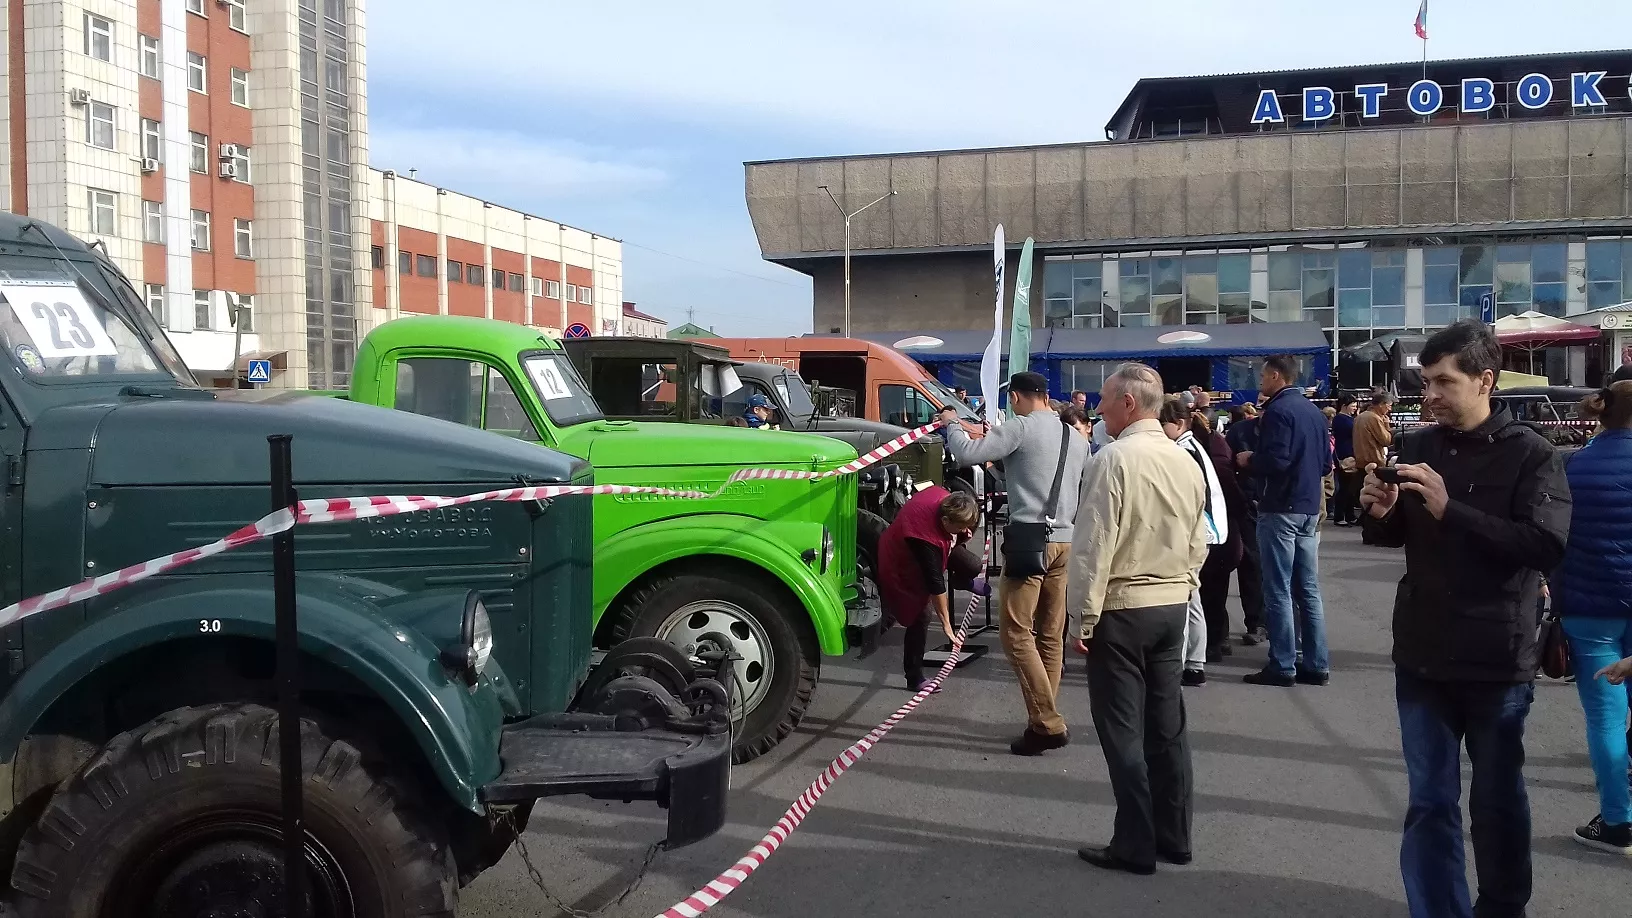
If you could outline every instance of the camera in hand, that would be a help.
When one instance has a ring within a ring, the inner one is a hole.
[[[1386,484],[1398,485],[1407,480],[1402,477],[1398,468],[1394,466],[1379,466],[1371,471],[1379,481]]]

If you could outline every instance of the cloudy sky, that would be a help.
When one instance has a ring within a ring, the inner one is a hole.
[[[792,334],[810,331],[810,285],[804,275],[761,261],[743,196],[743,161],[787,157],[1092,140],[1137,78],[1413,60],[1422,54],[1411,27],[1418,0],[1141,0],[1135,3],[1025,0],[828,0],[817,4],[754,0],[563,2],[551,0],[375,0],[368,8],[372,163],[502,204],[625,240],[625,297],[675,324],[694,318],[725,333]],[[1430,56],[1446,59],[1632,46],[1632,2],[1617,0],[1430,0]]]

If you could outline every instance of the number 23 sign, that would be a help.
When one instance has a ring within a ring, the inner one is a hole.
[[[117,355],[116,347],[89,304],[77,287],[64,285],[38,286],[0,285],[0,294],[4,295],[17,318],[27,331],[35,349],[45,358]]]

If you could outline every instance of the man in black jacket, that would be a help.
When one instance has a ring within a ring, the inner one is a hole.
[[[1562,560],[1570,516],[1570,498],[1562,461],[1541,434],[1491,405],[1501,355],[1492,331],[1478,322],[1463,320],[1431,336],[1420,355],[1426,405],[1437,425],[1409,433],[1401,441],[1397,485],[1382,479],[1371,465],[1361,497],[1365,526],[1377,545],[1405,548],[1406,572],[1399,585],[1393,617],[1396,694],[1411,795],[1401,852],[1402,873],[1412,918],[1519,918],[1531,895],[1531,818],[1523,776],[1523,734],[1537,667],[1537,601],[1541,575]],[[1478,883],[1478,905],[1471,905],[1464,864],[1460,801],[1461,747],[1465,743],[1473,769],[1469,804]]]

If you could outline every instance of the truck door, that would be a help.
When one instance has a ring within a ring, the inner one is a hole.
[[[6,399],[0,398],[0,486],[0,552],[0,607],[22,600],[20,564],[23,534],[21,530],[23,497],[25,431],[20,418]],[[24,664],[23,625],[19,623],[0,629],[0,697],[20,673]]]

